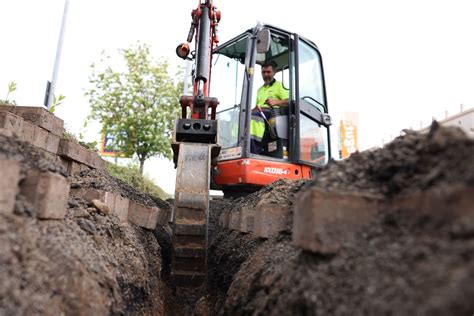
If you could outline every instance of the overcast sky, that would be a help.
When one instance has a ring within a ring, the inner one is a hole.
[[[329,108],[336,117],[344,111],[359,112],[361,149],[377,146],[395,136],[405,127],[420,127],[420,121],[427,126],[432,117],[443,118],[446,110],[450,115],[458,112],[461,102],[466,108],[474,106],[474,3],[468,0],[407,0],[389,1],[375,0],[305,1],[299,0],[247,1],[214,0],[215,4],[222,12],[222,20],[219,27],[221,43],[255,25],[257,20],[298,33],[314,41],[322,53],[326,77]],[[197,6],[197,0],[166,1],[160,0],[71,0],[56,94],[66,95],[65,104],[57,110],[57,115],[65,120],[68,129],[74,133],[84,132],[82,125],[88,113],[88,104],[82,93],[88,87],[89,65],[98,60],[102,49],[114,55],[119,48],[125,48],[138,41],[151,44],[154,56],[167,58],[176,65],[182,63],[175,55],[175,46],[186,39],[191,17],[189,12]],[[42,106],[46,81],[51,79],[64,4],[64,0],[0,0],[0,41],[0,100],[6,94],[8,82],[15,81],[19,89],[11,96],[21,105]],[[145,171],[151,176],[168,192],[174,192],[174,171],[171,163],[164,163],[156,159],[146,164]],[[98,137],[94,128],[89,128],[86,134],[89,139]]]

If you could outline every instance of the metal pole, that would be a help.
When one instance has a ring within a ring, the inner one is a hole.
[[[64,12],[63,13],[61,28],[59,37],[58,42],[55,61],[52,77],[51,86],[48,97],[47,108],[49,110],[52,104],[55,92],[60,61],[62,48],[65,29],[66,24],[67,16],[70,0],[65,0]]]

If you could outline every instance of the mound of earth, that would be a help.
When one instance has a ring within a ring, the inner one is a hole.
[[[351,244],[334,254],[328,255],[306,252],[292,245],[290,236],[286,231],[273,239],[259,240],[249,234],[225,231],[219,231],[210,248],[209,288],[217,295],[206,297],[209,308],[215,314],[228,315],[268,314],[325,315],[367,314],[422,315],[470,315],[474,309],[474,216],[458,217],[448,220],[435,216],[405,216],[408,212],[395,205],[383,208],[355,237]],[[296,188],[288,186],[287,191],[307,190],[315,187],[329,191],[343,191],[375,194],[388,199],[437,187],[442,197],[444,188],[458,187],[471,189],[474,185],[474,141],[457,128],[441,128],[434,123],[428,135],[409,131],[382,149],[358,153],[343,161],[333,162],[318,171],[316,179]],[[269,198],[267,188],[241,204],[252,205],[254,199]],[[226,207],[235,208],[234,201]]]
[[[12,214],[0,212],[0,315],[46,315],[77,314],[82,315],[137,314],[143,315],[164,313],[164,303],[165,285],[160,276],[162,266],[161,249],[158,239],[165,239],[169,232],[165,230],[150,231],[131,224],[124,224],[114,215],[102,213],[89,202],[70,194],[64,220],[41,220],[36,218],[36,212],[20,193],[16,197],[15,209]],[[29,170],[53,171],[67,177],[66,170],[49,155],[38,149],[15,138],[8,138],[0,135],[0,159],[16,160],[20,163],[22,176]],[[157,201],[137,191],[102,171],[87,171],[71,179],[73,187],[83,186],[93,188],[108,189],[112,192],[149,204],[170,207],[165,201]]]
[[[141,313],[148,310],[163,310],[163,291],[159,276],[161,262],[160,247],[153,234],[133,225],[121,226],[117,218],[107,216],[80,207],[68,209],[66,219],[62,221],[42,221],[32,217],[13,215],[0,215],[0,277],[2,284],[0,291],[0,314],[7,315],[50,314],[55,315],[64,313],[71,314],[104,315],[108,314]]]
[[[468,137],[461,129],[452,127],[448,128],[442,128],[434,121],[428,134],[406,130],[404,135],[397,138],[382,149],[357,153],[351,155],[350,159],[330,163],[318,173],[314,181],[310,182],[308,185],[328,190],[337,190],[363,192],[382,194],[389,197],[399,194],[405,194],[415,191],[425,190],[435,186],[445,185],[449,186],[458,183],[465,185],[474,185],[474,139]]]

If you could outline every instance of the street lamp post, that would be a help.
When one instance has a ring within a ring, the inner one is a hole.
[[[52,76],[52,80],[50,84],[49,83],[46,91],[47,99],[46,106],[48,110],[50,110],[53,100],[55,92],[60,61],[63,42],[65,29],[66,25],[68,11],[70,0],[65,0],[64,10],[62,20],[59,38],[57,48],[56,55],[53,72]]]

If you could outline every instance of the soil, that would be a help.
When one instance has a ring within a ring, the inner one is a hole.
[[[254,314],[333,315],[364,315],[368,314],[377,315],[385,314],[406,315],[469,315],[474,309],[472,298],[474,294],[474,239],[470,238],[454,238],[451,233],[458,223],[439,223],[427,221],[408,221],[398,216],[399,210],[387,210],[364,230],[354,241],[354,245],[333,256],[326,257],[310,253],[306,253],[292,246],[289,236],[283,237],[278,240],[268,240],[255,249],[236,274],[226,296],[226,302],[216,312],[235,315]]]
[[[49,171],[62,174],[67,177],[67,170],[62,166],[56,163],[43,151],[36,148],[25,142],[20,141],[17,137],[6,137],[0,134],[0,159],[16,160],[21,164],[23,173],[30,169],[35,169],[43,171]]]
[[[0,277],[2,284],[0,291],[0,315],[45,314],[60,314],[65,311],[71,314],[115,314],[134,313],[145,314],[151,310],[163,310],[163,290],[159,275],[161,264],[160,247],[152,233],[133,225],[122,226],[114,216],[104,216],[90,208],[86,208],[87,202],[71,198],[65,221],[42,221],[32,217],[0,214]]]
[[[115,193],[134,201],[149,206],[157,206],[160,208],[169,208],[171,207],[169,203],[158,198],[146,194],[137,190],[121,180],[112,176],[106,170],[84,170],[74,175],[71,184],[71,188],[77,188],[75,189],[83,188],[98,189]]]
[[[0,213],[0,278],[2,285],[0,289],[0,315],[72,314],[89,315],[114,315],[131,314],[150,315],[163,314],[165,286],[160,275],[162,262],[161,251],[158,239],[166,239],[166,231],[150,231],[131,224],[123,224],[113,215],[102,215],[89,202],[74,196],[69,196],[65,220],[40,220],[35,217],[35,209],[18,193],[13,214]],[[30,169],[57,172],[66,176],[66,170],[47,154],[40,150],[17,139],[0,136],[0,158],[19,161],[23,176]],[[120,190],[111,190],[139,201],[154,202],[150,198],[121,183]],[[100,188],[114,188],[106,186],[115,180],[104,172],[98,172],[96,184]],[[94,172],[82,174],[82,178],[90,179]],[[169,206],[164,202],[159,200],[159,206]]]
[[[275,239],[259,240],[250,235],[226,231],[219,232],[210,248],[209,293],[216,293],[217,298],[206,297],[212,314],[233,315],[346,315],[386,314],[401,315],[471,315],[474,310],[474,226],[473,216],[448,220],[444,217],[430,216],[405,216],[407,211],[394,206],[385,208],[356,236],[351,244],[335,254],[328,256],[303,251],[291,245],[291,236],[285,231]],[[398,196],[434,188],[467,187],[474,187],[474,141],[457,128],[441,128],[435,123],[427,135],[409,131],[382,149],[354,154],[346,161],[332,162],[318,172],[316,179],[291,190],[304,190],[313,186],[326,190],[353,191],[381,195],[388,199]],[[255,205],[254,201],[268,197],[268,187],[242,203],[248,206]],[[236,200],[228,208],[235,208]]]
[[[244,315],[380,315],[471,315],[474,311],[474,217],[406,216],[407,211],[395,205],[383,209],[355,237],[351,243],[335,254],[327,255],[306,252],[292,246],[290,226],[274,239],[257,239],[252,235],[221,229],[217,223],[222,210],[236,211],[241,207],[255,207],[262,201],[284,205],[291,209],[300,191],[315,187],[326,190],[350,191],[375,194],[388,199],[434,188],[474,187],[474,142],[457,128],[441,128],[435,123],[427,135],[409,131],[382,149],[354,154],[347,160],[334,162],[318,171],[316,180],[292,182],[281,180],[247,197],[233,200],[215,199],[211,201],[209,223],[208,274],[206,285],[196,289],[174,288],[169,278],[171,254],[171,232],[169,227],[159,227],[153,231],[122,224],[112,215],[105,216],[97,212],[86,200],[70,196],[65,221],[41,221],[32,216],[34,210],[18,195],[14,214],[0,214],[0,315],[21,314],[86,314]],[[169,203],[146,196],[104,172],[84,171],[72,178],[72,187],[109,190],[143,204],[169,207]],[[24,172],[30,168],[53,171],[64,174],[65,170],[41,152],[24,143],[0,136],[0,158],[6,157],[20,161]]]
[[[405,135],[398,137],[382,149],[352,154],[349,160],[333,161],[317,173],[316,179],[307,184],[327,190],[336,190],[364,192],[384,195],[389,198],[395,195],[425,190],[436,185],[450,185],[460,182],[466,185],[474,185],[474,139],[470,138],[459,128],[442,128],[434,121],[428,134],[408,130],[404,131]]]

